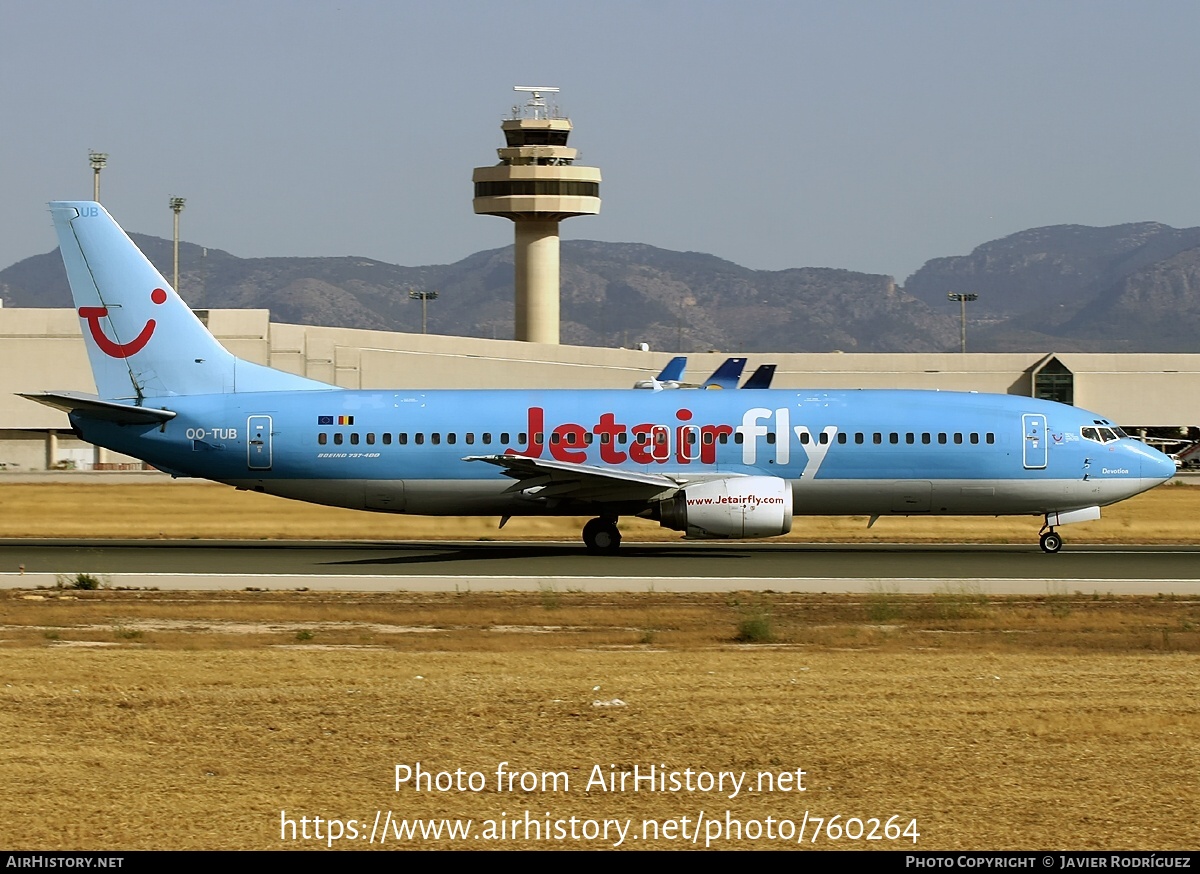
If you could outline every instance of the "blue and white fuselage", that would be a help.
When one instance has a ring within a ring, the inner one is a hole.
[[[234,359],[218,345],[99,205],[88,203],[51,204],[101,396],[93,399],[59,393],[34,398],[67,410],[82,437],[179,475],[201,477],[284,497],[367,510],[440,515],[596,514],[584,536],[591,549],[615,549],[619,515],[643,515],[695,537],[765,537],[789,531],[793,515],[1044,514],[1049,531],[1042,547],[1057,552],[1056,525],[1099,518],[1099,508],[1147,490],[1174,475],[1172,459],[1130,438],[1101,416],[1070,406],[1017,396],[927,391],[757,391],[501,390],[379,391],[344,390]]]

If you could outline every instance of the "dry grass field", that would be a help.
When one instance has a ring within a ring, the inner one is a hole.
[[[471,838],[401,838],[392,819],[385,847],[598,848],[616,845],[635,848],[777,848],[798,846],[794,830],[809,816],[803,847],[909,849],[913,842],[830,837],[894,817],[893,834],[915,819],[920,849],[1073,848],[1194,849],[1200,842],[1200,603],[1194,600],[1070,595],[990,599],[963,588],[931,596],[707,595],[542,593],[434,595],[293,592],[13,591],[0,594],[0,774],[0,833],[12,848],[325,848],[330,831],[369,835],[377,817],[470,820]],[[589,780],[653,766],[693,777],[695,791],[613,791]],[[483,790],[395,787],[395,766],[417,764],[431,772],[477,772]],[[742,792],[702,791],[702,773],[748,774]],[[804,792],[757,786],[759,774],[795,779],[801,769]],[[495,785],[500,767],[538,781],[537,789]],[[812,843],[816,817],[841,817]],[[367,848],[369,841],[342,839],[333,846]],[[525,816],[551,830],[537,838]],[[559,774],[557,788],[541,781],[544,771]]]
[[[0,834],[6,847],[60,849],[371,847],[448,848],[910,848],[911,836],[888,840],[915,819],[920,849],[1083,848],[1173,849],[1200,845],[1200,600],[1064,595],[995,599],[961,586],[928,596],[903,596],[881,589],[868,596],[538,593],[434,595],[293,592],[11,591],[0,593],[0,775]],[[336,539],[577,539],[578,520],[515,519],[500,532],[494,519],[421,519],[312,507],[205,483],[95,484],[0,484],[0,537]],[[884,519],[868,532],[865,519],[797,519],[795,540],[1033,542],[1037,519]],[[1193,542],[1200,488],[1170,485],[1108,510],[1102,522],[1070,528],[1071,542]],[[628,778],[653,766],[699,782],[711,773],[746,774],[744,790],[633,791]],[[482,782],[482,790],[395,785],[396,765],[427,769]],[[472,828],[467,838],[405,836],[417,819]],[[497,769],[558,776],[558,786],[497,785]],[[628,539],[674,539],[680,535],[637,520],[622,521]],[[800,769],[805,792],[758,786],[759,775],[796,780]],[[588,780],[626,778],[625,790]]]
[[[0,537],[67,537],[130,538],[406,540],[454,539],[523,540],[578,540],[584,520],[536,517],[514,518],[502,531],[496,517],[432,518],[373,513],[317,506],[234,489],[217,484],[185,480],[130,484],[81,480],[47,483],[6,483],[0,476]],[[789,540],[812,542],[924,542],[1033,543],[1041,523],[1038,517],[883,518],[868,531],[866,517],[797,517]],[[1197,540],[1200,515],[1200,487],[1170,484],[1104,510],[1104,519],[1067,528],[1071,543],[1185,543]],[[622,518],[623,535],[630,540],[678,540],[682,535],[645,520]]]

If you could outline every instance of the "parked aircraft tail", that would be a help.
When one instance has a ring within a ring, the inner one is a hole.
[[[114,400],[137,400],[183,395],[260,391],[325,390],[335,387],[236,358],[222,347],[100,204],[93,202],[53,202],[50,207],[74,302],[83,324],[83,334],[100,398]]]
[[[727,358],[718,368],[699,388],[703,389],[736,389],[742,372],[747,361],[745,357]]]
[[[769,389],[778,365],[772,364],[765,364],[759,366],[751,376],[742,386],[743,389]]]

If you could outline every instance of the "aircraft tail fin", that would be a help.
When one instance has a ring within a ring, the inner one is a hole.
[[[726,359],[708,379],[699,388],[704,389],[718,388],[723,389],[736,389],[742,372],[748,359],[744,357]]]
[[[765,364],[759,366],[755,371],[742,386],[743,389],[766,389],[770,388],[777,366],[774,364]]]
[[[684,376],[687,362],[687,356],[678,356],[671,359],[665,367],[660,372],[656,378],[661,382],[681,382]]]
[[[219,343],[100,204],[93,202],[52,202],[50,207],[77,314],[82,319],[85,342],[100,398],[117,400],[231,392],[333,389],[329,385],[238,359]]]

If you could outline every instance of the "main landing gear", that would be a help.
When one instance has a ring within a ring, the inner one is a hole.
[[[1050,554],[1055,554],[1060,551],[1063,545],[1063,540],[1061,536],[1052,529],[1042,532],[1040,539],[1040,546],[1043,552]]]
[[[618,550],[622,539],[616,523],[616,518],[606,518],[602,517],[593,519],[586,523],[582,531],[582,535],[587,551],[594,554],[615,554]]]

